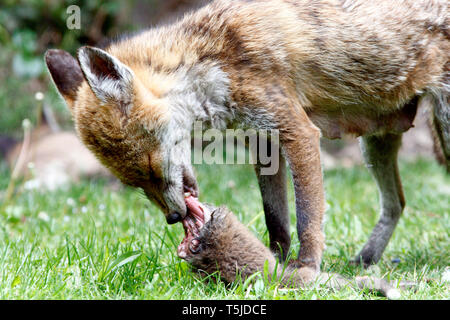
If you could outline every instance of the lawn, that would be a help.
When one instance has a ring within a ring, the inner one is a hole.
[[[182,225],[168,226],[163,215],[139,191],[101,181],[83,181],[64,190],[49,192],[19,190],[9,202],[0,204],[0,299],[321,299],[385,299],[350,287],[337,292],[318,287],[310,290],[282,289],[275,283],[266,283],[261,276],[253,283],[238,281],[227,286],[213,275],[209,281],[200,280],[176,254],[176,249],[183,236]],[[434,162],[420,160],[412,163],[401,162],[400,167],[408,205],[381,262],[369,272],[347,264],[364,244],[378,217],[378,197],[376,187],[365,167],[324,171],[328,206],[325,224],[327,246],[321,269],[349,276],[368,274],[418,282],[417,290],[403,292],[404,299],[450,299],[448,284],[441,279],[446,266],[450,265],[449,216],[450,177]],[[200,201],[227,205],[261,239],[267,244],[268,240],[257,182],[251,167],[239,165],[196,166],[201,193]],[[290,185],[289,196],[291,211],[292,255],[296,255],[299,246],[296,234],[293,191]],[[9,181],[9,174],[4,165],[0,170],[0,190],[5,190]]]

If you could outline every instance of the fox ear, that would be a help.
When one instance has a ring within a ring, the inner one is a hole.
[[[111,55],[100,49],[86,46],[78,49],[78,60],[84,75],[89,84],[94,94],[104,103],[109,102],[130,103],[133,93],[133,81],[134,75],[130,68]]]
[[[48,69],[55,84],[59,91],[66,101],[69,107],[72,108],[75,100],[76,100],[77,90],[84,80],[81,68],[78,62],[74,57],[64,50],[50,49],[45,53],[45,59]]]

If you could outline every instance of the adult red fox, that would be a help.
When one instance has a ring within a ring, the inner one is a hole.
[[[81,47],[76,58],[61,50],[49,50],[45,58],[53,80],[72,111],[78,133],[84,143],[124,183],[143,189],[148,198],[160,206],[169,224],[180,221],[187,215],[183,194],[187,189],[197,196],[198,190],[190,159],[190,135],[194,121],[202,121],[215,128],[239,127],[279,130],[282,157],[289,163],[294,183],[298,234],[301,245],[297,263],[303,278],[312,278],[319,270],[324,244],[322,225],[325,206],[319,145],[320,135],[336,139],[343,134],[359,135],[365,160],[379,187],[381,202],[381,216],[368,241],[355,260],[368,265],[379,260],[394,230],[405,204],[397,164],[397,155],[402,133],[410,128],[419,104],[426,100],[434,105],[434,119],[448,164],[450,152],[449,115],[450,77],[450,42],[448,0],[364,1],[360,0],[237,0],[213,2],[171,25],[158,27],[118,41],[104,48]],[[273,175],[261,175],[256,165],[272,250],[287,254],[290,244],[285,161],[281,161],[279,171]]]

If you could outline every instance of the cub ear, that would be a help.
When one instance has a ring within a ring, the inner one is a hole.
[[[132,100],[133,92],[133,83],[134,75],[131,69],[114,57],[101,49],[86,46],[78,49],[78,60],[84,75],[94,93],[103,103],[110,102],[128,103]]]
[[[45,55],[45,59],[48,69],[55,84],[61,94],[66,101],[70,109],[72,109],[74,101],[76,100],[77,90],[84,80],[81,68],[77,60],[66,51],[57,49],[49,49]]]

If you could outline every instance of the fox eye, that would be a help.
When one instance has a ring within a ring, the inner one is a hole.
[[[147,171],[150,178],[154,175],[154,174],[151,164],[152,164],[151,162],[151,158],[150,154],[147,154],[147,168],[146,172]]]
[[[152,166],[151,158],[150,154],[147,154],[148,163],[147,166],[147,175],[148,173],[149,180],[156,182],[161,180],[161,177],[158,176]]]

